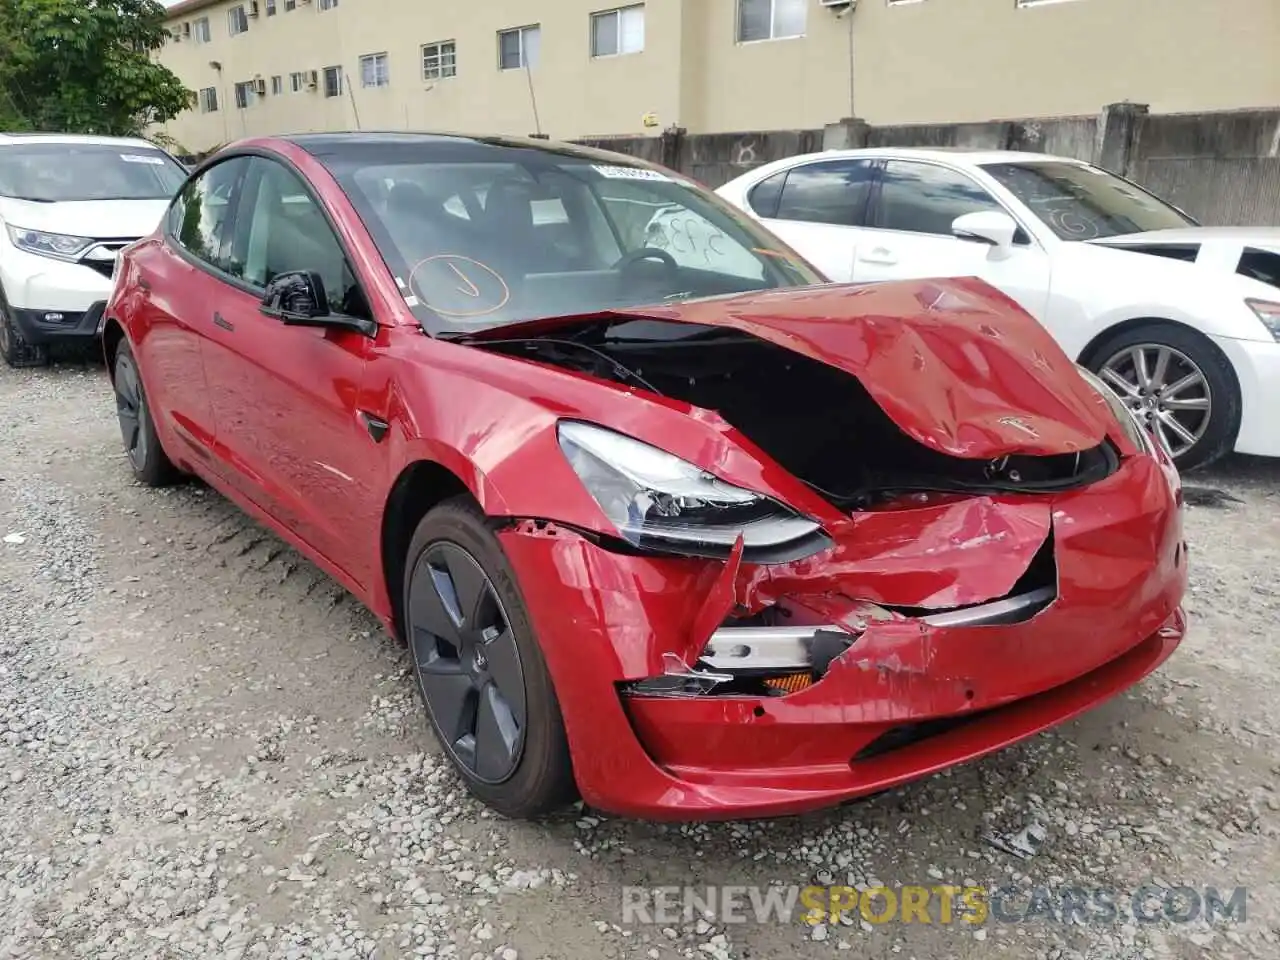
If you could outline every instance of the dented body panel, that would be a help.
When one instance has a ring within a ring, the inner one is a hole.
[[[592,693],[561,702],[581,789],[588,802],[640,817],[747,816],[792,812],[855,797],[993,750],[1068,718],[1130,686],[1165,660],[1182,639],[1186,562],[1180,514],[1166,469],[1151,458],[1135,458],[1101,485],[1042,501],[960,500],[943,509],[909,510],[865,540],[852,529],[829,553],[778,568],[741,566],[736,599],[746,609],[785,599],[825,620],[842,622],[858,636],[820,681],[781,698],[718,696],[680,699],[619,695],[618,683],[662,672],[664,653],[693,658],[685,627],[717,585],[717,562],[613,556],[568,529],[538,534],[516,527],[500,535],[521,583],[556,682]],[[1001,594],[1020,562],[1041,546],[1052,531],[1059,596],[1025,624],[940,628],[866,602],[869,597],[910,605]],[[857,753],[902,725],[966,717],[967,724],[857,762]]]

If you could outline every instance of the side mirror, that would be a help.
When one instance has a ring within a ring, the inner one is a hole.
[[[262,302],[262,312],[288,323],[304,324],[321,318],[329,314],[328,300],[323,281],[317,272],[291,271],[276,275],[268,284]]]
[[[376,334],[377,324],[372,320],[332,312],[322,277],[315,271],[291,271],[277,274],[268,284],[259,309],[264,315],[275,318],[288,325],[354,330],[371,337]]]
[[[995,258],[1003,258],[1009,255],[1018,229],[1017,223],[1008,214],[997,211],[977,211],[960,216],[953,221],[952,232],[957,239],[987,244],[993,248],[991,255]]]

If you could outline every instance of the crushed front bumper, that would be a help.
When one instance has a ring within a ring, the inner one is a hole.
[[[635,681],[661,675],[672,660],[692,665],[706,647],[705,610],[722,583],[726,564],[710,561],[615,554],[562,527],[525,522],[500,532],[557,689],[583,800],[606,811],[656,819],[712,819],[792,814],[870,794],[1015,743],[1115,696],[1161,665],[1183,638],[1186,561],[1175,477],[1152,458],[1135,457],[1094,487],[1053,497],[973,498],[939,510],[903,511],[885,519],[897,531],[870,550],[865,540],[798,563],[737,571],[731,606],[741,610],[788,599],[857,634],[818,680],[782,696],[745,696],[732,693],[671,697],[636,693]],[[1046,531],[1056,565],[1056,599],[1022,622],[950,626],[929,624],[929,609],[868,616],[870,610],[996,600],[1018,580],[1007,558],[1024,563],[1042,547]],[[976,537],[954,518],[980,518],[988,534]],[[901,537],[919,515],[915,539]],[[912,578],[909,566],[934,563]]]

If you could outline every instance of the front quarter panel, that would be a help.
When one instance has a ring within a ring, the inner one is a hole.
[[[709,470],[727,481],[780,500],[823,522],[841,524],[842,515],[761,452],[717,415],[681,402],[609,387],[584,376],[409,333],[399,352],[403,366],[396,380],[405,395],[392,402],[405,439],[404,458],[434,460],[463,479],[489,515],[546,520],[605,535],[617,535],[560,450],[556,428],[559,419],[581,419],[636,437]]]

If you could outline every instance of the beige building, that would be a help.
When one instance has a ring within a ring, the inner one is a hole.
[[[200,98],[195,108],[166,125],[166,132],[193,153],[248,135],[342,129],[426,129],[526,134],[541,131],[556,139],[653,133],[676,123],[694,133],[817,127],[853,115],[875,124],[962,121],[1096,113],[1107,103],[1127,100],[1149,104],[1154,113],[1280,106],[1280,0],[855,0],[659,0],[609,7],[610,0],[186,0],[170,9],[172,40],[158,54]]]

